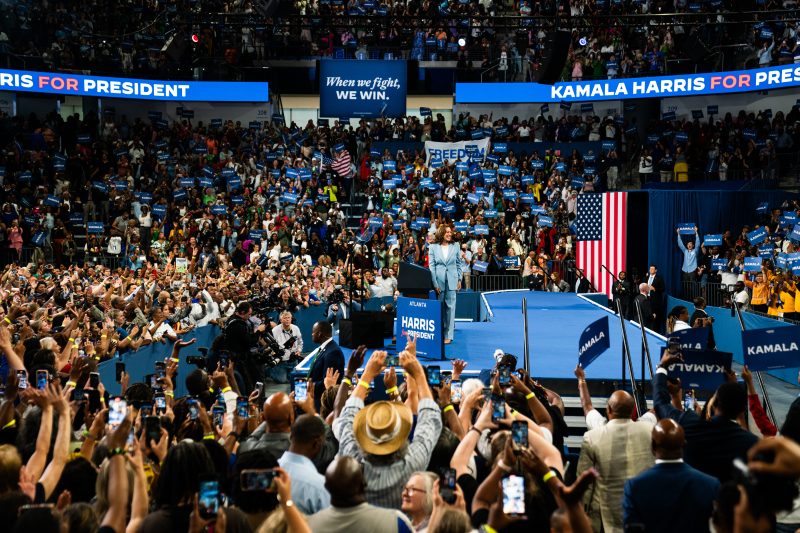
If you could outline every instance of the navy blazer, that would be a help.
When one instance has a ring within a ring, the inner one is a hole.
[[[309,370],[308,377],[314,382],[315,388],[315,408],[319,410],[321,396],[325,392],[324,379],[328,368],[333,368],[339,372],[339,382],[344,376],[344,356],[342,350],[332,338],[322,352],[318,354],[313,364]]]
[[[703,420],[693,411],[680,411],[672,405],[666,382],[667,375],[657,371],[653,380],[653,391],[654,405],[658,418],[672,418],[684,428],[686,438],[685,459],[688,464],[701,471],[716,478],[723,483],[731,479],[733,470],[733,459],[737,457],[745,461],[747,452],[759,439],[755,435],[744,429],[735,422],[716,415],[708,421]]]
[[[677,532],[686,533],[709,532],[709,521],[720,484],[717,479],[701,472],[684,463],[660,463],[626,481],[624,486],[623,509],[623,518],[626,531],[632,525],[641,524],[647,533],[668,533]]]

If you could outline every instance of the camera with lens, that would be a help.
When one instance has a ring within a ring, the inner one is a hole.
[[[329,304],[340,304],[344,302],[345,297],[343,289],[337,287],[333,292],[328,299]]]

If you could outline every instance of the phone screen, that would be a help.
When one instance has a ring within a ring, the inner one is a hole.
[[[276,472],[270,469],[244,469],[240,475],[240,483],[242,491],[273,491],[274,489],[273,485]]]
[[[140,416],[145,417],[152,415],[153,405],[148,403],[149,404],[141,404],[140,409]]]
[[[495,421],[505,418],[505,401],[501,396],[497,395],[492,395],[491,399],[492,403],[492,420]]]
[[[120,383],[122,378],[122,373],[125,372],[125,363],[123,362],[119,362],[119,361],[115,363],[116,381],[118,383]]]
[[[199,415],[199,409],[197,400],[192,399],[188,401],[189,416],[191,420],[196,420]]]
[[[482,390],[484,400],[490,400],[492,395],[492,392],[490,387],[484,387]]]
[[[451,384],[451,402],[460,402],[462,398],[462,389],[460,380],[452,380],[450,386]]]
[[[500,386],[506,386],[510,384],[510,380],[511,370],[509,366],[505,365],[499,367],[498,371],[499,375],[498,380]]]
[[[503,503],[503,511],[506,515],[513,516],[521,516],[525,514],[525,488],[524,477],[514,475],[510,475],[502,479]]]
[[[441,386],[441,370],[439,366],[427,366],[426,369],[428,384],[431,386]]]
[[[225,412],[225,408],[220,406],[214,406],[212,409],[213,424],[218,427],[222,427],[223,425]]]
[[[512,424],[512,440],[514,444],[520,447],[527,448],[528,446],[528,427],[526,423],[521,421],[513,421]]]
[[[161,413],[166,411],[166,401],[165,396],[155,396],[154,398],[156,409],[157,412]]]
[[[45,390],[47,388],[49,377],[47,370],[37,370],[37,389],[41,390]]]
[[[145,420],[145,425],[148,441],[148,445],[150,440],[157,442],[161,439],[161,422],[159,417],[155,416],[148,416]]]
[[[17,370],[18,386],[19,389],[27,389],[28,387],[28,382],[27,375],[26,371],[22,370]]]
[[[308,384],[306,380],[301,378],[302,379],[296,379],[294,383],[295,400],[299,402],[305,401],[307,398],[307,390]]]
[[[684,404],[684,410],[686,411],[690,411],[694,409],[694,401],[695,401],[693,396],[690,392],[685,395]]]
[[[237,400],[236,408],[237,410],[237,417],[245,419],[249,417],[249,406],[247,398],[239,397]]]
[[[99,387],[100,381],[100,377],[99,373],[93,372],[89,374],[91,375],[89,380],[91,388],[97,389]]]
[[[208,481],[201,481],[198,498],[198,507],[201,517],[208,519],[216,517],[219,506],[219,485],[217,480],[210,480]]]
[[[116,397],[110,400],[109,404],[108,423],[112,430],[115,429],[123,422],[126,415],[127,408],[127,404],[126,400],[120,397]]]

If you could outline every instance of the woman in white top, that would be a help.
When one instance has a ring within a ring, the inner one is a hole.
[[[667,332],[671,333],[692,328],[688,323],[689,317],[688,309],[684,306],[675,306],[670,312],[667,321]]]

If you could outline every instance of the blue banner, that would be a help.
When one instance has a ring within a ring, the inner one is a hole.
[[[440,359],[444,354],[444,338],[442,324],[442,311],[441,302],[434,299],[418,299],[403,297],[398,297],[397,304],[396,336],[399,344],[406,333],[417,338],[417,354],[430,359]]]
[[[488,268],[488,262],[480,261],[474,261],[472,269],[478,272],[486,273]]]
[[[661,98],[674,96],[685,97],[731,93],[755,92],[800,86],[800,65],[788,64],[779,66],[740,71],[736,71],[591,81],[565,82],[552,85],[519,82],[509,83],[457,83],[455,102],[460,104],[477,103],[531,103],[558,102],[565,103],[582,101],[621,100],[636,98]],[[718,114],[718,106],[708,106],[707,114]]]
[[[104,226],[102,222],[87,222],[87,232],[89,233],[102,234],[104,230]]]
[[[800,224],[798,224],[794,226],[793,230],[789,236],[790,239],[794,241],[800,241]]]
[[[690,328],[674,332],[668,335],[671,338],[678,338],[680,341],[682,349],[703,350],[707,349],[710,329],[709,327],[704,327],[700,328]]]
[[[483,213],[484,218],[488,218],[489,219],[498,217],[498,211],[495,209],[485,209]]]
[[[153,80],[91,76],[45,72],[23,71],[0,69],[0,78],[4,90],[50,94],[147,100],[225,102],[269,102],[268,84],[264,82],[196,82]]]
[[[163,219],[166,215],[167,209],[166,210],[166,205],[160,204],[156,204],[152,206],[152,214],[155,216]]]
[[[60,205],[60,201],[58,197],[52,195],[48,195],[43,202],[43,205],[50,207],[59,207]]]
[[[767,238],[768,234],[766,227],[761,227],[752,231],[747,234],[748,239],[751,245],[757,245],[764,241]]]
[[[540,227],[552,227],[553,225],[553,221],[551,217],[542,215],[539,215],[537,219],[537,225]]]
[[[694,235],[695,231],[696,223],[682,223],[678,225],[677,229],[681,235]]]
[[[696,389],[708,391],[715,391],[725,380],[725,370],[730,369],[732,360],[732,353],[709,350],[681,350],[683,357],[683,362],[676,363],[668,368],[670,376],[680,378],[684,391],[691,389]]]
[[[788,368],[795,368],[800,367],[800,326],[788,326],[772,328],[748,330],[742,331],[742,341],[744,361],[751,371],[761,371]]]
[[[474,233],[477,235],[487,235],[489,234],[489,230],[488,225],[475,225],[474,228]]]
[[[359,61],[324,59],[320,61],[320,114],[324,116],[349,117],[397,117],[404,116],[406,112],[406,62],[401,60],[384,61],[380,60],[367,60]]]
[[[604,316],[589,325],[582,333],[580,337],[578,349],[579,355],[579,363],[582,368],[586,368],[603,353],[610,348],[610,341],[608,316]]]
[[[746,272],[760,272],[762,265],[762,257],[745,257],[743,269]]]
[[[223,215],[227,214],[227,207],[224,205],[215,205],[211,206],[211,213],[214,215]]]
[[[728,260],[724,258],[711,259],[712,271],[727,271]]]
[[[503,258],[503,263],[506,269],[513,268],[520,268],[520,256],[507,256]]]
[[[706,246],[722,246],[722,234],[709,234],[705,235],[703,243]]]

